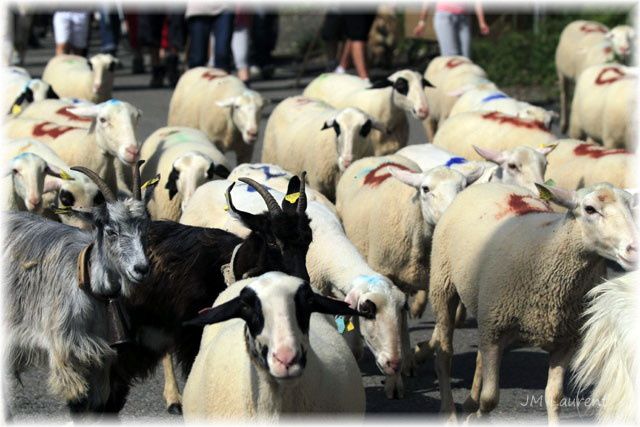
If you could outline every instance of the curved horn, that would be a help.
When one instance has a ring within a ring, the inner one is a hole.
[[[135,200],[142,200],[141,187],[141,182],[140,169],[141,165],[145,163],[145,160],[139,160],[132,166],[133,180],[132,189]]]
[[[74,166],[69,169],[80,172],[84,174],[90,178],[97,186],[102,193],[104,197],[105,201],[112,203],[118,201],[114,194],[104,180],[97,174],[93,171],[87,168],[80,166]]]
[[[305,189],[305,183],[306,171],[302,171],[301,175],[300,176],[300,195],[298,201],[297,209],[297,213],[300,214],[304,213],[306,211],[307,203],[307,199]]]
[[[232,211],[238,214],[240,214],[240,213],[235,207],[233,204],[231,196],[231,191],[235,185],[235,182],[231,182],[233,183],[227,188],[225,195],[226,200],[229,207]]]
[[[252,179],[243,177],[238,180],[249,185],[255,189],[261,196],[265,202],[267,206],[270,215],[272,216],[282,212],[282,210],[275,199],[263,186]]]

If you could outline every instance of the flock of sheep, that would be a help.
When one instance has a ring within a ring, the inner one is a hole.
[[[633,354],[635,272],[606,283],[608,259],[629,272],[639,263],[634,166],[637,69],[614,61],[630,57],[634,32],[625,25],[610,30],[597,22],[575,21],[563,31],[555,58],[562,89],[561,120],[572,139],[556,139],[549,126],[559,114],[509,97],[492,82],[482,68],[463,57],[436,57],[423,74],[403,69],[371,84],[353,76],[328,73],[314,78],[301,95],[283,99],[268,118],[260,163],[250,163],[265,100],[235,77],[214,68],[198,67],[185,72],[172,95],[166,125],[140,143],[135,131],[142,112],[132,104],[111,97],[116,59],[103,54],[87,59],[67,54],[50,59],[41,79],[32,79],[24,69],[13,67],[3,71],[6,80],[4,134],[5,229],[6,327],[10,368],[16,375],[39,360],[50,366],[50,390],[66,401],[73,415],[120,412],[134,381],[147,377],[162,360],[167,408],[189,420],[224,417],[277,418],[289,412],[363,415],[365,396],[357,361],[366,344],[386,378],[384,388],[388,398],[404,397],[403,377],[413,374],[416,364],[434,359],[444,416],[456,419],[450,379],[454,330],[468,314],[477,319],[479,337],[476,369],[470,394],[462,407],[476,417],[486,416],[498,403],[501,354],[512,345],[536,346],[551,353],[545,397],[549,421],[557,421],[565,373],[572,360],[579,386],[595,385],[592,396],[605,402],[597,409],[600,419],[636,420]],[[410,348],[408,318],[421,316],[429,302],[437,321],[431,340]],[[423,121],[430,143],[407,146],[409,119]],[[174,358],[188,376],[182,397],[174,375]],[[568,100],[570,82],[576,82],[569,113]]]

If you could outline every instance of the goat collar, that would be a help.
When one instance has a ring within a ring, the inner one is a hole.
[[[90,257],[94,244],[93,242],[83,248],[78,257],[77,264],[77,274],[78,284],[79,288],[92,295],[90,284]]]

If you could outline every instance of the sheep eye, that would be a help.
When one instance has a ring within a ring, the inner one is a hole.
[[[20,173],[17,169],[12,169],[12,174],[17,175],[21,174]]]
[[[104,117],[100,117],[99,120],[101,123],[105,123],[106,122],[106,118]]]
[[[398,78],[394,84],[393,87],[399,94],[407,96],[409,89],[408,81],[406,79],[402,78]]]
[[[428,193],[430,190],[431,189],[427,186],[422,186],[421,189],[423,193]]]
[[[370,120],[367,120],[360,130],[360,135],[363,137],[367,137],[371,130],[372,124]]]
[[[367,300],[360,304],[359,310],[362,314],[365,317],[371,319],[375,317],[376,313],[376,306],[371,300]]]
[[[591,215],[597,212],[595,208],[593,206],[587,205],[584,209],[587,214],[590,215]]]
[[[516,164],[512,163],[509,163],[508,165],[509,169],[513,170],[517,170],[518,169]]]
[[[60,203],[64,206],[73,206],[75,202],[75,199],[72,193],[66,190],[61,190],[60,193],[59,197]]]

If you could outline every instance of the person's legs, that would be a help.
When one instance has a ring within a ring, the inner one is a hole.
[[[351,41],[351,52],[354,65],[357,73],[360,78],[364,79],[368,79],[368,74],[366,60],[366,42],[362,41]]]
[[[69,14],[69,12],[55,12],[53,16],[53,25],[54,35],[56,47],[56,55],[60,55],[66,53],[68,43],[70,39],[71,33],[71,24]]]
[[[187,60],[189,68],[192,68],[205,65],[208,57],[208,45],[209,35],[211,31],[212,17],[208,16],[195,16],[189,18],[187,23],[189,36],[190,40]]]
[[[455,26],[454,25],[452,13],[437,11],[434,16],[434,27],[437,37],[441,55],[444,56],[460,55],[460,49],[458,43],[458,39]]]
[[[73,12],[71,18],[71,34],[70,41],[72,54],[82,55],[85,52],[88,45],[89,21],[89,14],[85,12]]]
[[[168,26],[168,46],[167,53],[165,58],[167,79],[170,87],[175,87],[180,75],[178,54],[184,48],[184,34],[185,30],[184,17],[184,13],[179,14],[167,14]]]
[[[100,18],[99,22],[101,45],[101,53],[108,53],[116,56],[120,37],[120,20],[117,13],[110,13],[109,8],[110,7],[104,6],[100,8]]]
[[[368,74],[366,60],[366,44],[371,26],[375,17],[373,14],[344,14],[345,33],[350,45],[349,50],[359,78],[368,79]]]
[[[214,65],[217,68],[223,69],[228,72],[231,70],[231,40],[233,32],[234,14],[233,12],[225,11],[216,16],[213,23],[213,29],[215,40],[215,46],[214,50],[215,54]]]
[[[249,80],[248,56],[249,46],[249,28],[245,26],[237,28],[233,31],[231,46],[235,65],[238,74],[238,78],[244,82]]]
[[[471,31],[470,15],[458,15],[458,25],[457,25],[461,55],[470,58]]]
[[[340,58],[339,66],[336,68],[335,72],[342,73],[346,72],[347,68],[350,66],[351,54],[351,40],[345,40]]]

